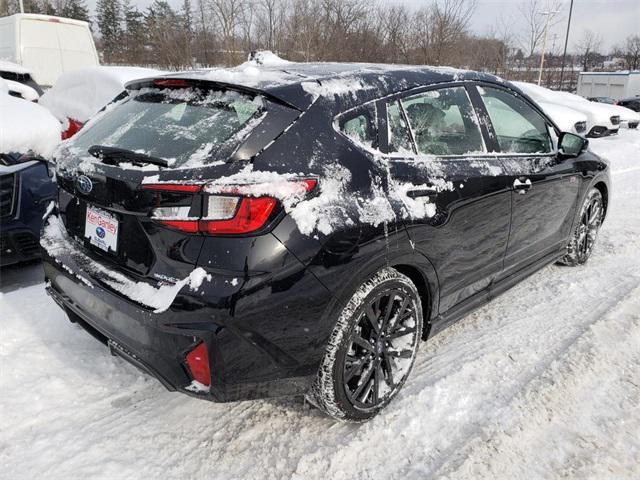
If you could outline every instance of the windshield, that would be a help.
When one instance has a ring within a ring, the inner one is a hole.
[[[70,142],[70,146],[86,151],[94,145],[115,147],[150,156],[165,159],[170,166],[196,166],[227,158],[265,115],[265,102],[261,96],[252,97],[235,91],[203,90],[195,88],[170,89],[145,88],[130,93],[128,97],[81,130]]]

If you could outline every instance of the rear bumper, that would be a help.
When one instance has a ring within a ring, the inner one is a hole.
[[[304,393],[311,386],[324,350],[324,343],[313,337],[319,321],[312,315],[285,317],[283,311],[288,309],[274,298],[275,304],[255,309],[268,292],[257,283],[250,293],[242,292],[242,283],[231,282],[218,272],[210,281],[204,281],[198,291],[191,291],[188,286],[181,289],[168,309],[159,313],[138,304],[87,274],[82,259],[72,252],[79,247],[70,244],[57,249],[47,248],[43,239],[42,256],[48,292],[69,317],[110,348],[112,353],[123,358],[157,379],[167,388],[212,401],[221,402]],[[193,391],[189,389],[192,381],[184,362],[187,353],[200,342],[206,343],[209,354],[211,377],[210,391]],[[292,273],[299,279],[284,296],[299,304],[301,296],[321,296],[310,305],[326,306],[328,293],[311,274],[303,270]]]

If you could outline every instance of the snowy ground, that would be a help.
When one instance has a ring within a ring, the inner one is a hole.
[[[44,294],[39,265],[3,270],[0,304],[0,477],[8,479],[61,478],[298,478],[401,478],[517,478],[640,479],[640,131],[622,131],[618,137],[591,141],[592,148],[613,162],[614,199],[591,261],[582,268],[550,266],[423,345],[409,383],[384,413],[364,426],[336,423],[294,398],[217,405],[166,392],[161,385],[110,353],[90,336],[67,321],[59,308]]]

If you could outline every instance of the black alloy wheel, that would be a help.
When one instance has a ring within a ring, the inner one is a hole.
[[[422,334],[423,316],[421,298],[413,282],[406,276],[391,268],[384,268],[362,284],[342,309],[331,337],[313,389],[307,396],[311,402],[326,413],[338,419],[352,421],[364,421],[373,417],[391,401],[401,389],[413,366]]]

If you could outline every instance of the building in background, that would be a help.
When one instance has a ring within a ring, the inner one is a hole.
[[[621,71],[619,72],[580,72],[578,80],[577,91],[578,95],[585,97],[609,97],[618,100],[624,98],[640,95],[640,71]]]

